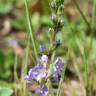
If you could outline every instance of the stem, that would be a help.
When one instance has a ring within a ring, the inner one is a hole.
[[[96,0],[93,0],[93,10],[92,14],[93,12],[92,17],[92,25],[91,23],[92,27],[91,25],[92,29],[92,34],[94,31],[96,19]]]
[[[93,7],[92,12],[92,16],[91,29],[91,34],[90,39],[89,48],[88,53],[89,51],[89,57],[90,57],[93,43],[93,35],[95,31],[94,29],[95,27],[96,22],[95,24],[96,20],[96,0],[93,0]],[[90,91],[93,92],[93,87],[92,87]],[[91,86],[93,86],[93,85],[92,83]],[[93,75],[92,78],[94,78]],[[92,81],[93,81],[93,80],[92,79]]]
[[[27,0],[24,0],[26,12],[26,15],[28,24],[30,36],[32,41],[34,52],[36,60],[37,62],[37,56],[38,58],[37,54],[36,43],[35,41],[36,41],[34,37],[35,37],[32,27],[31,19],[30,16],[28,8]]]
[[[81,75],[80,69],[77,67],[80,67],[76,64],[74,64],[74,67],[78,76],[80,81],[82,84],[83,86],[84,84],[83,83],[83,79]],[[69,27],[70,31],[71,29],[71,34],[73,42],[76,43],[76,36],[74,35],[74,31],[68,20],[67,20]],[[74,62],[76,62],[76,59],[78,58],[76,58],[74,53],[72,51],[71,53],[72,57],[74,57],[73,60],[74,58]],[[83,57],[83,51],[82,53],[81,49],[77,43],[78,49],[79,47],[80,52],[82,55]]]
[[[49,56],[51,54],[50,58],[51,60],[50,61],[52,62],[49,67],[50,71],[49,69],[49,74],[48,75],[49,79],[47,80],[48,84],[48,89],[49,89],[51,85],[50,85],[48,81],[50,81],[50,76],[53,70],[54,65],[53,60],[54,62],[55,52],[51,50],[54,50],[52,49],[51,48],[54,47],[54,44],[56,37],[57,32],[59,32],[58,28],[59,28],[58,24],[59,22],[59,18],[60,14],[58,14],[58,8],[62,5],[60,4],[64,4],[64,0],[59,0],[58,4],[57,4],[55,9],[53,9],[55,10],[51,12],[55,13],[56,17],[55,19],[56,19],[55,23],[53,19],[53,23],[54,23],[53,29],[54,29],[52,33],[52,37],[50,41],[51,41],[51,46],[50,50],[49,51]],[[61,79],[60,82],[59,86],[60,84],[59,88],[60,87],[59,89],[58,90],[59,93],[61,86],[60,88],[62,81],[64,79]],[[64,73],[66,72],[62,72],[62,77],[63,77],[63,73]],[[56,3],[56,0],[54,0],[54,3]],[[67,67],[67,64],[66,65]],[[65,71],[65,70],[64,69],[64,71]],[[57,94],[58,94],[58,93],[57,92]]]
[[[18,78],[17,71],[17,67],[18,57],[16,52],[15,56],[15,60],[14,69],[14,76],[15,88],[15,95],[17,96],[17,90],[18,86],[17,88],[18,84],[17,86]]]
[[[92,46],[93,36],[95,26],[96,18],[96,0],[93,0],[93,8],[92,12],[93,10],[92,14],[93,12],[92,17],[91,30],[91,37],[89,47],[89,51],[90,51]]]
[[[65,65],[64,68],[64,69],[61,74],[61,80],[60,78],[59,88],[58,88],[56,96],[61,96],[61,92],[62,84],[65,78],[65,73],[67,66],[67,62],[63,65]],[[68,60],[70,51],[70,47],[69,45],[67,56],[66,55],[67,59],[66,62]]]
[[[28,37],[28,42],[26,39],[27,45],[25,51],[25,57],[24,61],[22,65],[22,70],[23,76],[21,73],[21,78],[23,85],[23,94],[22,92],[23,96],[25,96],[27,95],[26,86],[26,82],[24,82],[24,76],[27,72],[28,65],[27,67],[28,63],[29,51],[30,51],[29,48],[30,40],[28,35],[27,39]]]
[[[89,85],[88,80],[88,64],[86,56],[86,54],[85,52],[83,58],[84,62],[85,74],[85,92],[86,96],[88,96],[88,89]],[[86,49],[86,48],[85,47],[85,49]]]
[[[91,29],[89,22],[86,20],[86,18],[83,13],[78,4],[76,0],[73,0],[74,3],[82,17],[88,28],[89,29]]]
[[[50,59],[52,59],[50,61],[52,62],[49,62],[53,64],[50,64],[49,68],[48,77],[47,83],[48,89],[49,91],[52,86],[50,85],[52,85],[51,82],[51,81],[50,77],[53,70],[54,65],[53,60],[54,62],[55,52],[53,52],[53,53]]]
[[[93,0],[93,14],[92,14],[92,23],[91,23],[91,37],[90,37],[90,43],[89,43],[88,52],[86,52],[86,48],[85,48],[85,51],[86,53],[85,52],[84,61],[85,61],[85,88],[86,88],[86,96],[88,96],[88,94],[89,92],[88,92],[88,88],[89,88],[89,82],[88,82],[88,61],[90,57],[90,54],[91,54],[92,44],[93,43],[93,33],[94,33],[94,28],[95,28],[95,21],[96,21],[95,17],[96,18],[96,0]],[[88,54],[87,54],[88,53]],[[87,56],[86,55],[87,55]],[[87,59],[87,60],[86,60]]]

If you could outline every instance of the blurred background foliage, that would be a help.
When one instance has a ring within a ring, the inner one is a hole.
[[[16,71],[17,73],[17,77],[22,79],[22,74],[21,76],[22,71],[22,67],[23,61],[25,57],[24,56],[26,45],[26,41],[27,27],[28,27],[26,19],[25,9],[24,4],[24,0],[0,0],[0,96],[12,96],[10,95],[16,96],[15,95],[12,89],[14,89],[15,84],[14,83],[14,64],[17,63],[17,67]],[[64,19],[64,26],[62,30],[61,29],[59,33],[57,33],[56,38],[62,42],[62,46],[56,50],[56,55],[59,56],[64,56],[64,58],[66,58],[65,56],[67,52],[69,46],[71,46],[71,50],[70,54],[69,63],[70,70],[76,75],[78,75],[77,71],[78,69],[76,68],[79,68],[79,72],[80,74],[84,72],[84,67],[82,63],[82,57],[84,53],[84,47],[83,49],[84,45],[87,51],[88,50],[89,42],[90,44],[91,33],[90,29],[88,27],[80,14],[73,1],[74,0],[65,0],[65,2],[64,17],[61,19]],[[49,7],[49,3],[47,3],[51,0],[28,0],[29,12],[30,10],[32,23],[33,31],[35,32],[37,40],[38,40],[38,44],[44,44],[47,50],[49,46],[50,33],[48,32],[48,28],[52,26],[51,15],[50,9]],[[89,73],[91,82],[94,88],[95,91],[96,87],[96,86],[93,85],[96,84],[96,27],[94,27],[93,40],[91,54],[89,61],[90,63],[89,65],[90,71]],[[94,0],[77,0],[78,3],[85,16],[85,17],[89,24],[91,24],[92,18],[92,1]],[[32,45],[30,42],[30,52],[29,57],[28,68],[30,68],[33,64],[34,66],[34,61],[32,58],[31,53],[32,55],[32,51],[31,49]],[[18,62],[15,62],[16,56],[17,54],[18,58]],[[18,85],[22,86],[20,82],[17,81]],[[73,96],[71,95],[65,95],[68,96]],[[18,90],[22,87],[16,89],[18,89]],[[82,96],[84,95],[79,95]]]

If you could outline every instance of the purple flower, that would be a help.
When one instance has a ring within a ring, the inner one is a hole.
[[[64,63],[62,59],[61,58],[57,58],[55,62],[55,67],[54,65],[52,76],[54,80],[54,81],[58,81],[59,80],[59,76],[60,76],[62,71],[64,67]]]
[[[42,55],[41,59],[41,63],[44,63],[48,61],[48,56],[46,55]]]
[[[27,76],[26,75],[24,79],[27,80],[31,81],[35,76],[36,75],[33,71],[33,69],[30,69]]]
[[[62,70],[64,66],[64,62],[62,58],[57,58],[55,62],[56,66],[57,69]]]
[[[47,86],[45,84],[41,86],[39,86],[36,90],[36,92],[37,96],[47,96],[48,92]]]
[[[42,52],[45,52],[45,47],[42,45],[39,46],[40,52],[44,53]]]
[[[59,73],[57,69],[55,67],[54,70],[52,74],[53,80],[53,81],[58,83],[59,81]]]
[[[35,77],[34,79],[39,82],[41,79],[46,77],[48,72],[47,68],[43,67],[45,68],[40,69],[38,73]]]
[[[29,81],[33,79],[34,79],[38,82],[43,78],[45,78],[47,74],[48,71],[46,67],[45,68],[43,64],[37,64],[35,67],[30,69],[27,76],[25,76],[25,80],[29,80]]]

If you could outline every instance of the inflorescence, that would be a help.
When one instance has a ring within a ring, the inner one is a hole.
[[[41,84],[37,87],[36,92],[37,96],[47,96],[48,92],[47,83],[47,79],[51,77],[55,80],[53,81],[59,81],[59,77],[62,71],[64,66],[64,62],[63,62],[62,58],[57,58],[55,62],[54,63],[53,69],[49,77],[48,75],[50,70],[49,67],[50,64],[48,64],[48,56],[46,55],[42,55],[39,62],[41,62],[35,66],[34,67],[30,69],[27,76],[25,76],[25,80],[31,81],[34,80],[38,83]],[[43,80],[43,84],[42,82]]]
[[[28,74],[29,75],[25,76],[25,80],[27,80],[32,82],[34,81],[38,83],[36,84],[40,84],[37,87],[35,93],[36,91],[37,96],[47,96],[49,92],[47,91],[49,91],[48,82],[46,82],[50,79],[48,78],[52,78],[55,82],[59,82],[62,71],[64,68],[64,63],[63,59],[59,57],[53,62],[53,60],[50,60],[52,56],[53,51],[61,45],[61,44],[60,40],[56,40],[56,38],[55,38],[57,33],[63,28],[64,22],[63,17],[62,19],[63,15],[64,14],[62,14],[64,10],[64,0],[54,0],[50,3],[50,7],[52,15],[52,20],[53,24],[52,27],[49,28],[49,32],[52,33],[51,36],[52,34],[51,39],[53,39],[49,41],[52,41],[49,43],[52,43],[51,46],[53,48],[49,49],[48,54],[49,55],[43,55],[46,54],[45,50],[46,52],[46,50],[44,46],[42,45],[39,46],[40,52],[43,54],[39,60],[38,59],[38,64],[29,70]],[[50,65],[52,65],[52,68],[50,68]],[[50,70],[51,69],[53,70]]]

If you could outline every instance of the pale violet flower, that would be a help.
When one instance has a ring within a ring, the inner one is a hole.
[[[45,84],[41,86],[39,86],[36,90],[36,92],[37,96],[47,96],[48,92],[47,86]]]
[[[55,81],[59,81],[59,78],[64,67],[64,63],[63,59],[59,58],[57,58],[55,62],[55,67],[54,65],[52,76],[54,80]]]
[[[46,67],[45,68],[43,64],[37,64],[35,67],[30,69],[27,76],[25,76],[25,80],[29,80],[29,81],[33,79],[34,79],[38,82],[42,80],[42,78],[45,78],[46,76],[48,71]]]
[[[45,52],[45,48],[42,44],[41,46],[40,44],[39,49],[41,53]]]
[[[48,61],[48,56],[46,55],[42,55],[41,59],[41,63],[44,63]]]

